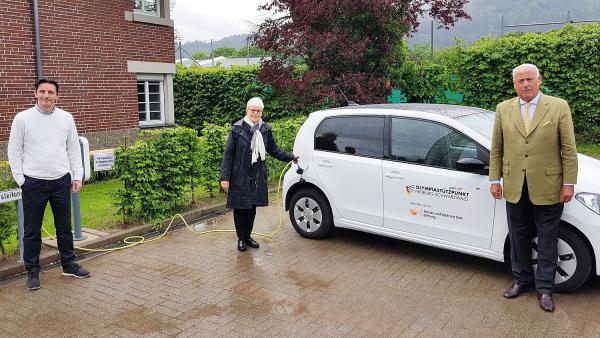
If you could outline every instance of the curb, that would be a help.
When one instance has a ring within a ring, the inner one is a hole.
[[[105,247],[121,243],[126,238],[132,236],[141,236],[157,231],[152,225],[142,225],[116,232],[89,242],[84,247],[93,249]],[[181,214],[187,223],[195,221],[205,216],[216,214],[228,210],[225,203],[213,206],[190,211]],[[26,272],[25,266],[20,263],[15,262],[0,267],[0,281],[6,280],[18,275]],[[57,249],[40,254],[40,266],[44,269],[53,264],[60,262],[60,257]],[[172,220],[168,219],[162,222],[159,230],[164,230]],[[174,221],[172,226],[179,226],[184,224],[180,217]],[[76,250],[76,254],[80,254],[86,251]]]

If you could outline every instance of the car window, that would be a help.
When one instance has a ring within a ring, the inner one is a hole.
[[[483,113],[467,115],[455,118],[456,120],[461,122],[473,130],[490,140],[492,139],[494,121],[495,119],[495,112],[487,111]]]
[[[384,117],[368,116],[341,116],[326,119],[320,124],[315,133],[315,150],[321,150],[356,155],[360,155],[379,158],[383,157]]]
[[[461,159],[466,158],[476,158],[481,160],[487,165],[489,162],[489,156],[483,148],[467,137],[456,131],[440,124],[428,121],[400,118],[392,118],[391,145],[391,158],[395,160],[428,165],[451,169],[456,169],[456,162]]]

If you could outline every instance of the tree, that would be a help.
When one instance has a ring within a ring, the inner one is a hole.
[[[240,48],[238,52],[236,53],[236,57],[242,58],[249,57],[263,57],[268,56],[271,54],[270,53],[259,48],[253,45],[249,45],[251,46]]]
[[[215,49],[213,53],[214,56],[213,57],[223,56],[228,57],[234,57],[237,53],[237,51],[233,48],[225,47],[222,47]]]
[[[389,89],[386,85],[389,70],[400,65],[405,54],[402,50],[402,37],[417,29],[419,17],[426,13],[435,18],[441,27],[450,27],[460,18],[470,18],[462,9],[468,0],[407,0],[403,1],[385,0],[272,0],[259,9],[273,12],[275,16],[265,20],[258,28],[252,38],[255,45],[272,53],[272,59],[263,63],[259,76],[261,81],[271,84],[275,90],[286,92],[301,101],[318,104],[333,100],[337,104],[350,100],[362,103],[382,102]],[[298,56],[304,59],[308,69],[301,74],[286,62],[289,58]]]
[[[192,57],[196,60],[202,60],[207,59],[209,58],[208,54],[205,53],[201,51],[197,51],[192,54]]]

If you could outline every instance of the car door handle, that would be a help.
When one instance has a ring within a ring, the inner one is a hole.
[[[401,173],[394,171],[393,171],[386,174],[386,177],[393,179],[404,179],[404,175],[401,174]]]
[[[328,161],[320,161],[322,162],[318,162],[318,164],[319,166],[329,168],[334,166]]]

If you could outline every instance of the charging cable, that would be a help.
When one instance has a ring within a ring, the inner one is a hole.
[[[96,249],[74,246],[74,248],[82,251],[93,252],[109,252],[126,249],[130,248],[134,246],[159,240],[165,236],[170,229],[177,218],[181,219],[189,231],[191,231],[193,235],[205,235],[215,233],[235,233],[236,231],[232,229],[219,229],[200,231],[195,230],[194,228],[190,226],[181,214],[175,214],[166,228],[157,238],[147,239],[143,236],[138,235],[126,237],[123,241],[125,245],[113,248]],[[273,232],[269,233],[252,232],[253,235],[271,238],[275,237],[282,227],[284,210],[283,206],[280,206],[279,223],[277,227]],[[290,166],[293,161],[289,161],[283,169],[280,174],[278,183],[277,196],[278,203],[281,203],[281,188],[283,176],[288,167]],[[42,228],[49,237],[56,240],[56,237],[52,235],[42,226]]]

